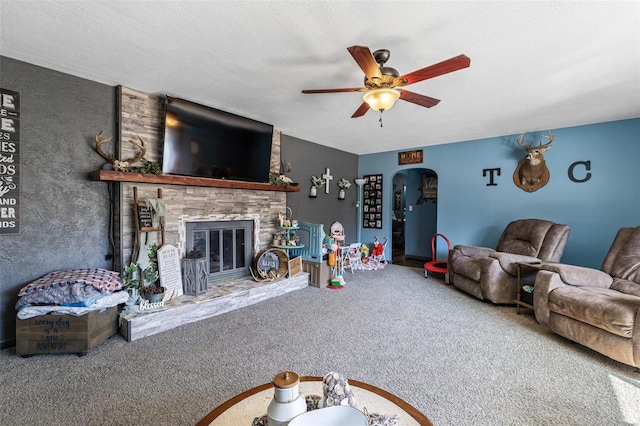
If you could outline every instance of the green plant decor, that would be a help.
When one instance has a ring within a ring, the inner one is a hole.
[[[142,274],[144,282],[151,285],[151,284],[155,284],[159,278],[159,274],[157,264],[153,262],[151,262],[148,267],[143,270]]]
[[[311,180],[312,186],[316,187],[317,188],[321,187],[323,184],[323,179],[322,179],[319,177],[315,176],[311,176]]]
[[[157,265],[155,262],[151,262],[148,267],[143,270],[142,274],[145,285],[143,289],[145,295],[158,294],[164,293],[165,289],[164,287],[160,286],[159,279],[159,274]]]
[[[152,174],[162,174],[162,169],[160,163],[156,162],[149,161],[144,158],[140,161],[142,162],[142,166],[129,166],[126,171],[139,173]]]
[[[348,180],[344,178],[340,178],[340,179],[337,183],[338,187],[342,189],[348,189],[351,185],[351,184]]]
[[[124,272],[123,279],[125,284],[125,288],[130,289],[140,289],[139,270],[137,263],[131,262],[129,266],[126,267]]]
[[[283,187],[290,187],[292,184],[292,180],[288,177],[287,176],[274,173],[270,173],[269,183],[273,185],[277,185]]]
[[[148,257],[153,260],[157,259],[157,255],[158,247],[157,243],[153,242],[148,248]]]
[[[144,295],[159,294],[164,293],[165,289],[159,285],[159,271],[157,261],[158,244],[155,242],[148,246],[147,251],[150,262],[148,266],[142,271],[141,275],[143,286],[142,291]]]

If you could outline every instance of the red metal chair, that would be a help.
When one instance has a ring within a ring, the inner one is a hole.
[[[432,236],[431,242],[432,260],[424,264],[425,273],[425,277],[428,277],[428,272],[444,274],[445,278],[445,283],[448,284],[449,282],[448,269],[448,260],[442,260],[440,261],[436,260],[436,256],[435,243],[437,237],[440,236],[446,241],[448,249],[447,248],[447,253],[451,250],[451,246],[450,242],[444,234],[437,233]]]

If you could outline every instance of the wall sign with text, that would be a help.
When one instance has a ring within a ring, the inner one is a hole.
[[[423,150],[419,149],[421,150],[416,150],[401,152],[398,153],[398,165],[419,164],[423,163]]]
[[[18,92],[1,88],[0,93],[0,234],[16,234],[20,232],[20,96]]]
[[[362,223],[363,228],[382,228],[382,182],[383,174],[371,175],[364,176],[365,182],[363,188],[363,225]]]

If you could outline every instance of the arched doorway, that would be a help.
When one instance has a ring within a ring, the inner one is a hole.
[[[430,242],[431,236],[437,232],[437,175],[434,170],[422,168],[402,170],[393,176],[393,197],[391,197],[392,225],[392,262],[396,264],[414,267],[422,267],[424,262],[431,259],[431,251]]]

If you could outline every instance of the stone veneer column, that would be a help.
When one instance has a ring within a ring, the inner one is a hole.
[[[133,186],[138,187],[138,199],[157,198],[157,189],[162,187],[163,199],[167,208],[167,215],[165,223],[165,242],[179,248],[182,254],[189,251],[180,239],[180,224],[186,220],[253,220],[259,223],[253,227],[258,230],[258,235],[254,235],[254,247],[261,251],[268,246],[272,234],[276,232],[277,213],[286,211],[286,193],[277,191],[263,191],[185,186],[131,183],[123,182],[118,185],[115,209],[117,227],[115,233],[116,270],[120,270],[131,261],[131,254],[134,246],[135,232],[133,209]],[[120,86],[118,92],[119,114],[119,159],[135,157],[135,149],[128,139],[137,139],[137,134],[145,140],[147,148],[145,158],[150,161],[161,162],[162,153],[164,102],[163,98]],[[271,155],[271,163],[275,170],[280,165],[280,132],[274,131]]]

